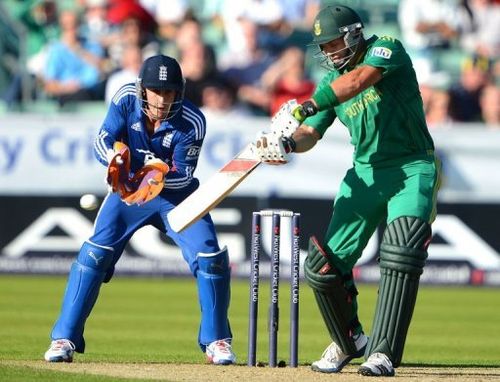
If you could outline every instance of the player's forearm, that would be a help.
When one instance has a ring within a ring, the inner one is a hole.
[[[352,98],[377,82],[382,77],[375,75],[379,72],[367,66],[362,66],[338,78],[330,84],[340,103],[348,100]]]
[[[334,107],[352,98],[377,82],[382,78],[382,73],[381,69],[366,65],[357,68],[350,72],[339,77],[331,83],[329,87],[324,87],[320,89],[313,95],[312,99],[319,111]]]
[[[95,157],[105,166],[107,166],[111,158],[114,154],[113,146],[116,140],[114,138],[110,133],[103,129],[101,129],[97,137],[95,138],[93,148]]]
[[[309,150],[314,147],[317,142],[320,138],[319,134],[316,130],[309,126],[305,125],[301,125],[294,133],[292,137],[296,144],[294,152],[299,153],[305,152]]]

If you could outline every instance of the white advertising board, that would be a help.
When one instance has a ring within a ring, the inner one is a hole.
[[[87,193],[102,195],[107,191],[104,181],[105,168],[96,161],[93,152],[93,139],[103,119],[95,116],[89,117],[79,114],[45,116],[32,114],[10,114],[0,118],[0,195],[62,195],[75,196]],[[295,155],[287,166],[261,166],[235,190],[234,195],[333,198],[346,170],[351,164],[352,150],[346,130],[343,126],[334,124],[314,149],[306,153]],[[444,182],[439,198],[446,201],[500,201],[500,131],[473,126],[458,126],[450,129],[437,129],[432,131],[438,152],[444,163]],[[249,142],[255,139],[256,133],[269,129],[269,120],[265,118],[226,119],[222,118],[208,118],[208,127],[196,174],[201,182],[219,169]]]

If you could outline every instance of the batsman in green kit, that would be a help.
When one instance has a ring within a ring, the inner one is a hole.
[[[260,137],[256,143],[256,151],[263,161],[272,164],[285,164],[291,152],[305,152],[314,147],[337,117],[347,127],[354,147],[353,167],[347,171],[335,200],[333,212],[323,243],[311,238],[304,268],[306,280],[312,289],[332,341],[320,359],[312,364],[312,370],[327,373],[337,373],[354,358],[366,357],[358,372],[366,376],[392,376],[401,362],[405,342],[417,296],[419,281],[427,256],[427,248],[431,240],[431,224],[435,218],[440,166],[434,154],[434,144],[426,125],[421,96],[412,63],[400,41],[388,36],[363,37],[363,24],[358,14],[348,7],[331,5],[321,10],[316,17],[313,28],[313,43],[319,47],[318,56],[329,70],[317,87],[311,99],[301,104],[293,100],[284,104],[272,120],[271,132]],[[377,227],[385,221],[386,225],[380,248],[380,277],[378,298],[370,335],[365,334],[357,315],[357,293],[352,274],[352,270]]]

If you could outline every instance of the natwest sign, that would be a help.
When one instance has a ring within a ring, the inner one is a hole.
[[[0,197],[0,207],[4,214],[0,222],[0,273],[66,273],[82,243],[92,234],[94,214],[78,209],[78,198],[54,198]],[[500,212],[500,205],[458,205],[439,205],[440,213],[433,225],[433,240],[429,248],[429,257],[422,279],[422,283],[455,284],[500,285],[500,241],[495,231],[494,221]],[[138,231],[132,238],[117,266],[116,273],[145,275],[190,274],[176,245],[151,226]],[[233,197],[224,201],[212,214],[218,230],[221,244],[228,245],[234,276],[248,277],[249,266],[251,214],[263,202],[255,198]],[[301,239],[302,262],[305,258],[308,238],[313,234],[320,237],[327,226],[331,204],[330,200],[284,199],[273,199],[266,207],[290,209],[302,213],[303,235]],[[370,241],[355,269],[355,276],[359,281],[376,282],[379,276],[377,260],[381,229]],[[265,255],[270,256],[270,231],[263,222],[263,247]],[[282,251],[282,267],[289,267],[290,260],[287,251]],[[268,274],[268,266],[262,266],[263,276]],[[282,235],[285,242],[281,244],[287,247],[286,235]],[[287,228],[282,226],[282,231],[286,232]]]

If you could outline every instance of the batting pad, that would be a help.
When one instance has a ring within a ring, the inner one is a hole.
[[[332,339],[342,350],[347,355],[357,354],[357,350],[353,335],[360,331],[361,326],[358,319],[356,311],[356,299],[357,292],[350,276],[351,287],[347,290],[344,280],[338,272],[328,263],[326,254],[317,242],[315,238],[311,238],[309,245],[309,251],[304,266],[305,277],[309,285],[312,289],[322,316]]]
[[[429,224],[417,218],[411,217],[401,217],[390,223],[383,235],[380,252],[380,268],[381,276],[379,284],[379,290],[371,336],[366,351],[366,356],[378,352],[386,354],[391,360],[394,367],[398,367],[401,362],[405,341],[416,301],[420,276],[423,270],[427,256],[427,246],[431,237],[431,230]]]

